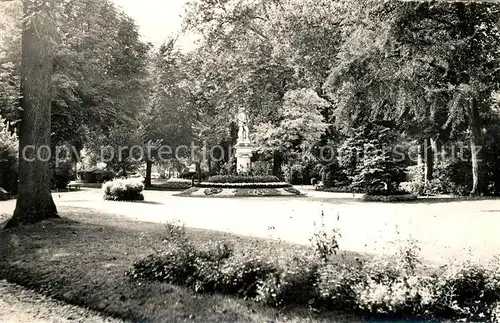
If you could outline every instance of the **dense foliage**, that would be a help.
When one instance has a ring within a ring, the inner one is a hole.
[[[361,191],[398,191],[400,181],[414,192],[421,194],[500,194],[498,123],[499,119],[500,62],[500,5],[490,2],[420,2],[390,0],[348,1],[307,0],[259,1],[231,0],[219,2],[208,0],[188,1],[183,23],[184,31],[200,34],[200,40],[191,51],[181,51],[176,37],[170,37],[157,49],[141,40],[136,23],[109,0],[79,0],[63,2],[50,1],[55,27],[48,32],[54,47],[54,74],[52,78],[51,144],[72,146],[70,158],[74,166],[84,150],[95,157],[90,168],[98,163],[97,157],[104,157],[107,169],[124,176],[138,170],[146,163],[146,185],[150,185],[152,165],[166,158],[173,163],[196,164],[203,181],[210,174],[235,174],[234,148],[238,131],[235,121],[238,108],[247,107],[251,138],[256,147],[252,162],[258,166],[251,175],[273,175],[294,184],[307,184],[315,177],[330,189]],[[10,123],[9,131],[18,131],[22,114],[19,108],[22,8],[19,2],[9,1],[0,5],[0,112]],[[394,143],[404,146],[405,161],[394,161],[395,153],[384,158],[371,152],[363,156],[363,162],[347,160],[343,154],[354,146],[364,151],[368,145],[378,151],[393,147]],[[451,155],[438,160],[443,151],[464,146],[464,160]],[[419,160],[409,159],[409,151],[414,148],[419,151]],[[161,144],[172,148],[167,156],[161,154]],[[175,149],[190,144],[192,149]]]
[[[144,184],[140,180],[134,179],[114,179],[116,180],[109,181],[103,184],[102,189],[104,196],[104,200],[121,201],[141,201],[145,199],[142,193],[144,189]]]
[[[9,192],[17,192],[17,181],[18,151],[19,147],[17,135],[11,133],[5,119],[0,116],[0,187]]]
[[[276,307],[295,306],[310,306],[318,310],[339,310],[364,314],[370,318],[425,320],[457,320],[486,321],[497,318],[500,299],[500,273],[497,259],[487,266],[471,263],[451,263],[429,275],[419,274],[419,261],[418,248],[413,241],[400,245],[396,253],[391,256],[377,257],[355,263],[347,263],[335,255],[338,250],[336,235],[318,234],[313,241],[316,256],[312,255],[288,260],[283,264],[259,255],[258,249],[244,255],[224,243],[212,243],[201,246],[193,245],[181,227],[169,225],[164,250],[137,261],[131,274],[135,278],[154,280],[186,286],[199,293],[212,292],[239,296]]]

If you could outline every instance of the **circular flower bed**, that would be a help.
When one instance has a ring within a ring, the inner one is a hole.
[[[288,183],[288,187],[218,187],[201,187],[199,186],[188,189],[176,195],[176,196],[195,197],[255,197],[278,196],[302,196],[303,194],[298,190],[292,187]]]
[[[204,190],[204,194],[208,196],[211,195],[215,195],[220,193],[224,190],[220,188],[208,188]]]
[[[281,182],[276,176],[254,176],[232,175],[218,175],[207,178],[208,180],[194,185],[194,187],[187,189],[175,196],[206,197],[238,197],[289,196],[298,196],[303,195],[300,191],[296,189],[290,184],[285,182]]]

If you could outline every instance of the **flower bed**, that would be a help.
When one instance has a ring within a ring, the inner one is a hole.
[[[135,279],[157,281],[184,286],[197,293],[214,293],[232,295],[280,309],[293,307],[312,309],[316,311],[343,311],[363,315],[366,321],[387,322],[391,321],[446,322],[498,322],[500,311],[500,275],[498,257],[488,264],[466,262],[452,262],[439,268],[426,269],[421,265],[418,245],[411,241],[399,246],[397,252],[392,255],[372,257],[352,263],[337,259],[336,253],[325,258],[305,253],[279,261],[280,255],[269,257],[259,249],[243,253],[226,242],[213,243],[202,245],[193,243],[187,237],[183,228],[170,225],[165,242],[165,249],[136,261],[130,276]],[[325,244],[313,245],[314,251],[322,253],[325,245],[332,246],[327,241],[321,239]]]
[[[198,197],[248,197],[271,196],[299,196],[303,194],[289,184],[285,187],[235,187],[231,188],[223,187],[193,187],[178,194],[175,196]]]

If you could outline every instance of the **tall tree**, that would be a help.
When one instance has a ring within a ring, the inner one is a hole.
[[[53,69],[54,46],[51,38],[54,31],[53,3],[47,1],[23,0],[24,10],[24,24],[22,34],[21,92],[22,96],[21,102],[22,114],[19,139],[20,143],[19,180],[18,198],[13,217],[8,222],[6,227],[11,227],[22,224],[34,223],[51,218],[58,217],[57,209],[52,198],[50,185],[51,173],[48,156],[51,152],[43,147],[50,147],[51,119],[51,89]]]
[[[189,145],[192,138],[191,124],[193,115],[189,103],[188,77],[184,71],[188,63],[186,58],[180,51],[175,48],[176,38],[171,38],[160,47],[152,60],[151,72],[153,85],[149,103],[141,119],[145,127],[145,139],[148,153],[145,159],[146,165],[145,185],[150,187],[152,166],[155,161],[174,158],[175,149],[181,145]],[[161,157],[157,148],[161,145],[170,147],[172,152],[168,157],[163,150]]]
[[[324,86],[337,107],[337,121],[349,125],[383,119],[396,121],[401,130],[416,134],[419,140],[440,137],[448,138],[455,132],[463,133],[468,130],[472,155],[471,163],[473,176],[472,194],[481,193],[485,186],[477,147],[481,145],[482,119],[490,110],[492,94],[498,89],[500,73],[499,62],[499,36],[500,5],[491,3],[433,2],[408,2],[373,0],[365,4],[362,22],[354,22],[353,28],[344,42],[337,63]],[[428,165],[433,166],[430,159]]]

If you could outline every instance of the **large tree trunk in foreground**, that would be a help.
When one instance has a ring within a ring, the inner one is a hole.
[[[51,122],[51,82],[53,70],[53,49],[49,35],[51,28],[52,19],[48,16],[47,9],[43,9],[34,15],[23,29],[22,40],[21,91],[23,98],[21,99],[22,117],[19,139],[20,148],[19,173],[19,186],[17,202],[13,217],[7,223],[6,227],[11,227],[22,224],[30,224],[51,218],[58,217],[57,210],[51,194],[50,144]],[[24,0],[24,13],[25,17],[31,14],[33,6],[39,6],[42,1]]]
[[[151,187],[152,185],[152,166],[153,164],[150,160],[146,161],[146,168],[145,185],[147,187]]]
[[[484,180],[482,175],[480,150],[482,149],[481,144],[481,133],[480,118],[476,99],[472,99],[470,104],[469,111],[469,122],[470,138],[471,154],[471,158],[473,181],[472,189],[470,195],[476,195],[484,193]]]

